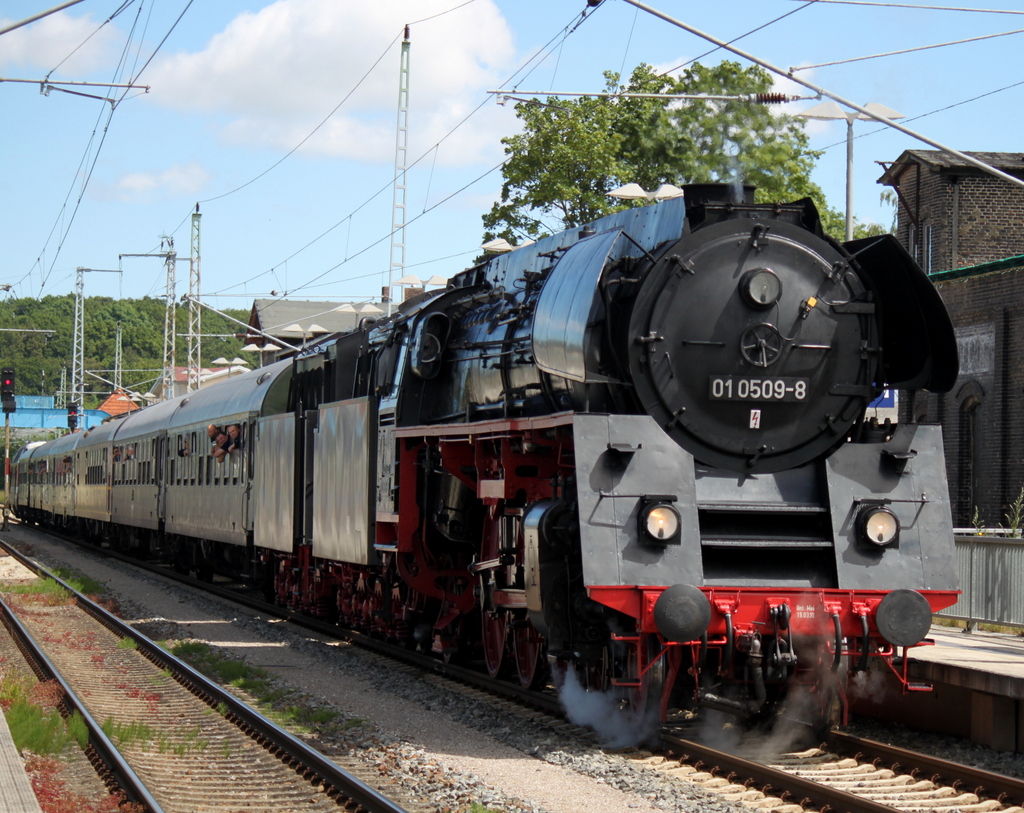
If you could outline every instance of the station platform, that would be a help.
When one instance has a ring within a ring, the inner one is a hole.
[[[872,671],[854,678],[850,693],[851,712],[867,717],[911,725],[917,728],[959,736],[1000,751],[1024,752],[1024,638],[1011,634],[976,631],[968,633],[953,627],[933,626],[929,634],[935,645],[916,647],[910,651],[909,677],[913,683],[931,684],[931,692],[911,691],[903,694],[899,682],[884,668],[873,665]]]
[[[0,712],[0,813],[41,813],[41,809],[34,793],[20,757],[16,749],[4,715]]]

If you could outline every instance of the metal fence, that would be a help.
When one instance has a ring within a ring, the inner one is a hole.
[[[962,594],[957,603],[938,614],[943,617],[968,621],[971,626],[979,622],[1024,627],[1024,538],[1004,538],[992,535],[956,535],[955,542],[958,572]]]

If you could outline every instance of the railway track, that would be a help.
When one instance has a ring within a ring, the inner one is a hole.
[[[1024,796],[1023,781],[840,733],[831,733],[821,746],[798,752],[744,756],[743,752],[758,749],[758,742],[741,742],[736,755],[670,735],[662,738],[666,754],[672,758],[652,757],[651,766],[662,771],[677,771],[679,775],[713,789],[725,796],[760,808],[787,812],[805,809],[851,813],[890,813],[894,810],[942,813],[987,813],[991,811],[1021,812],[1020,801]]]
[[[55,580],[73,597],[73,602],[32,601],[21,595],[0,604],[4,624],[40,680],[55,681],[60,688],[64,713],[78,712],[88,728],[88,755],[100,768],[106,783],[152,813],[204,810],[329,811],[344,809],[376,813],[403,813],[407,810],[270,721],[41,568],[14,554],[38,575]]]
[[[639,769],[654,771],[667,781],[687,781],[754,809],[793,813],[803,810],[818,810],[830,813],[889,813],[894,810],[978,813],[1001,811],[1020,813],[1024,794],[1023,781],[834,732],[818,747],[795,753],[765,755],[758,752],[759,744],[739,744],[733,754],[701,744],[695,736],[665,732],[656,750],[622,754]],[[566,721],[555,694],[533,694],[505,681],[493,680],[477,672],[415,652],[398,650],[372,638],[265,603],[231,588],[206,583],[114,553],[115,558],[203,589],[266,614],[272,614],[377,651],[382,657],[396,658],[434,675],[432,679],[478,702],[492,703],[506,711],[514,710],[558,732],[597,741],[593,734]]]

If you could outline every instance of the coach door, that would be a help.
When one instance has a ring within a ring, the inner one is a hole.
[[[303,506],[301,518],[302,525],[301,532],[302,544],[312,545],[314,524],[314,456],[318,426],[319,414],[318,410],[305,410],[303,423],[301,460],[297,469],[297,473],[301,473],[296,482],[297,488],[302,490],[299,504]],[[324,498],[330,499],[325,493]]]
[[[155,458],[157,497],[157,520],[162,526],[166,513],[167,486],[166,482],[167,460],[170,446],[166,430],[162,430],[155,440],[156,446]]]

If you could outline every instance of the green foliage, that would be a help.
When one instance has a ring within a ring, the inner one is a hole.
[[[172,653],[208,676],[224,684],[229,684],[249,692],[258,697],[271,690],[269,674],[264,670],[251,666],[240,660],[223,656],[206,643],[193,641],[186,641],[174,645],[171,649]]]
[[[36,754],[56,754],[61,752],[73,738],[60,715],[55,709],[45,710],[31,703],[26,698],[17,698],[6,712],[7,720],[15,746],[20,751],[26,748]]]
[[[250,666],[243,661],[222,655],[206,643],[194,641],[186,641],[171,645],[170,651],[204,674],[222,683],[244,691],[253,697],[263,713],[282,724],[296,726],[303,730],[336,723],[346,728],[362,724],[362,721],[348,722],[338,720],[339,714],[332,710],[313,706],[303,703],[295,704],[294,699],[305,700],[290,690],[285,690],[274,686],[271,676],[266,670]],[[216,709],[217,713],[226,716],[230,713],[229,707],[221,701]]]
[[[1004,517],[1007,522],[1006,528],[1009,531],[1008,536],[1015,538],[1020,537],[1022,528],[1024,525],[1024,486],[1022,486],[1020,493],[1010,505],[1008,510]]]
[[[89,730],[85,719],[79,711],[75,710],[65,721],[69,736],[76,741],[80,749],[84,751],[87,746],[89,737]]]
[[[69,294],[62,296],[48,296],[38,299],[26,297],[0,301],[0,328],[17,329],[53,330],[54,334],[4,332],[2,365],[15,368],[17,395],[53,395],[59,387],[62,368],[66,367],[70,376],[74,338],[74,296]],[[122,326],[123,369],[128,370],[145,370],[154,372],[125,372],[124,385],[145,392],[162,365],[165,304],[162,299],[152,298],[114,300],[107,297],[86,297],[84,304],[84,367],[109,380],[114,376],[108,372],[114,368],[117,324]],[[239,355],[242,340],[205,338],[202,342],[203,364],[220,356],[229,358]],[[210,311],[205,311],[202,318],[203,334],[234,334],[241,330],[239,326]],[[85,387],[96,394],[86,399],[85,408],[94,408],[111,392],[108,386],[89,376]],[[177,364],[184,364],[186,350],[185,341],[176,341]],[[224,312],[243,321],[248,320],[249,310],[229,309]],[[188,315],[180,309],[177,316],[179,333],[184,332]]]
[[[71,603],[71,594],[56,582],[50,579],[39,579],[35,581],[23,584],[14,584],[5,586],[4,591],[13,595],[22,595],[36,597],[43,603],[50,606],[66,604]]]
[[[522,133],[502,139],[507,157],[501,199],[483,219],[487,238],[503,237],[513,243],[582,224],[636,203],[621,203],[605,196],[608,191],[631,181],[651,191],[661,184],[727,182],[757,185],[757,201],[792,200],[810,196],[824,209],[824,195],[809,178],[818,154],[809,149],[803,121],[752,102],[696,100],[673,102],[657,98],[589,97],[568,101],[552,97],[545,102],[521,102],[515,107],[523,125]],[[739,95],[771,91],[772,77],[763,69],[726,61],[712,68],[695,63],[677,78],[658,75],[649,65],[638,65],[624,89],[618,85],[618,74],[606,73],[608,92]]]
[[[84,575],[73,569],[65,567],[57,567],[52,572],[75,590],[85,595],[96,596],[103,595],[106,591],[106,585],[90,577]]]
[[[107,717],[101,727],[105,734],[123,748],[138,743],[145,744],[152,740],[155,735],[154,729],[146,723],[135,721],[123,723]]]

